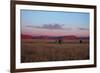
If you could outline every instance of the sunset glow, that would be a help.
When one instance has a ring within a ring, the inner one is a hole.
[[[73,12],[63,12],[57,11],[59,12],[51,11],[38,11],[34,10],[36,11],[32,10],[21,10],[21,34],[24,34],[34,36],[45,36],[43,35],[50,36],[65,36],[72,35],[77,36],[88,37],[89,35],[89,13],[85,13]]]

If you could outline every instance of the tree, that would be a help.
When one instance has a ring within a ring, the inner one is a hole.
[[[82,43],[82,40],[78,41],[81,43]]]

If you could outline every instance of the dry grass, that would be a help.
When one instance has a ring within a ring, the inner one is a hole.
[[[89,59],[89,45],[88,40],[83,40],[83,43],[79,43],[79,40],[64,40],[62,44],[56,43],[55,40],[41,40],[37,39],[39,40],[30,39],[26,40],[24,38],[21,42],[21,62],[35,62],[50,61],[57,61],[72,60],[80,60]]]

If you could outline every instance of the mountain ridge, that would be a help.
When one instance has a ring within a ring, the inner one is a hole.
[[[45,36],[42,35],[38,36],[34,36],[23,34],[21,34],[21,38],[24,39],[89,39],[89,37],[78,37],[73,35],[61,36],[49,36],[43,35]]]

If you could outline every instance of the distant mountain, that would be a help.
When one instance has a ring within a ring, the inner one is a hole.
[[[23,39],[64,39],[62,40],[67,39],[68,40],[81,39],[89,39],[89,37],[77,37],[73,35],[65,36],[41,36],[43,35],[39,36],[35,36],[27,35],[22,34],[21,37]]]
[[[21,38],[24,39],[32,39],[33,37],[29,35],[21,34]]]
[[[89,39],[89,37],[76,37],[79,39]]]
[[[49,37],[47,36],[34,36],[23,34],[21,34],[21,38],[24,39],[49,39]]]
[[[77,39],[77,37],[72,35],[68,35],[70,36],[63,36],[62,39],[72,39],[70,40],[74,39]]]

